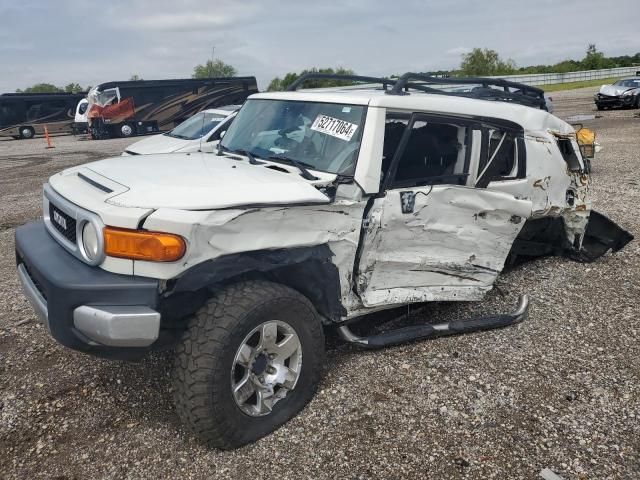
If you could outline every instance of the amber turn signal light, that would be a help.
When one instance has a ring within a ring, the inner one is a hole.
[[[138,260],[161,262],[167,262],[176,261],[184,256],[186,249],[186,245],[183,238],[173,234],[140,230],[134,230],[109,227],[103,228],[105,254],[108,256]]]

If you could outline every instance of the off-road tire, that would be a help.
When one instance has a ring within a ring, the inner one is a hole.
[[[325,343],[322,326],[318,314],[309,300],[298,292],[283,285],[266,281],[247,281],[231,285],[215,293],[191,319],[177,348],[173,372],[174,399],[177,412],[181,419],[207,445],[223,449],[232,449],[254,441],[272,432],[297,414],[313,397],[322,374]],[[245,414],[235,402],[231,387],[231,370],[237,350],[248,334],[257,326],[270,319],[285,322],[295,330],[302,347],[302,365],[296,387],[274,405],[271,413],[256,417]]]
[[[601,105],[597,105],[597,110],[600,111],[604,110],[605,108],[605,107]]]

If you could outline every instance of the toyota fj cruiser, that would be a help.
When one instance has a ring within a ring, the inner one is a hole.
[[[284,91],[250,96],[223,138],[217,153],[195,153],[112,158],[72,168],[52,176],[43,191],[43,220],[16,229],[17,270],[25,293],[51,334],[61,345],[109,358],[136,359],[155,348],[177,344],[173,377],[177,410],[181,418],[209,445],[231,449],[266,435],[298,413],[311,398],[320,379],[324,352],[324,328],[335,327],[344,340],[372,348],[441,335],[507,326],[522,320],[528,311],[526,296],[512,313],[452,322],[402,328],[369,336],[356,336],[348,322],[370,312],[416,302],[481,300],[506,263],[518,258],[555,254],[590,262],[609,250],[620,250],[633,237],[590,208],[589,181],[572,126],[545,111],[542,90],[501,80],[467,79],[484,86],[471,92],[446,92],[436,85],[461,82],[408,73],[397,80],[356,77],[340,77],[369,85],[319,90],[295,90],[311,74]]]

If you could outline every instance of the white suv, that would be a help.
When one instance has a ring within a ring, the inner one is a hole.
[[[291,91],[253,95],[242,108],[215,153],[196,153],[140,156],[135,162],[121,156],[87,164],[55,174],[44,187],[44,219],[16,229],[16,253],[18,273],[28,298],[56,340],[69,347],[103,357],[137,359],[153,348],[177,344],[173,381],[178,414],[208,445],[232,449],[269,433],[299,412],[311,398],[320,379],[324,355],[324,328],[335,327],[344,340],[372,348],[440,335],[507,326],[522,320],[528,311],[526,296],[513,313],[453,322],[403,328],[369,336],[356,336],[348,322],[367,313],[416,302],[481,300],[507,262],[518,258],[555,254],[590,262],[609,250],[620,250],[633,237],[590,208],[589,181],[572,126],[544,111],[542,91],[504,81],[486,80],[505,87],[504,92],[491,88],[470,93],[443,92],[428,86],[444,80],[409,73],[398,80],[346,77],[342,80],[377,82],[381,85],[316,91]]]

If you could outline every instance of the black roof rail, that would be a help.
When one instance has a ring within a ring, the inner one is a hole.
[[[296,91],[298,87],[308,80],[334,80],[381,84],[383,85],[383,89],[387,90],[387,85],[394,85],[397,80],[395,79],[384,78],[365,76],[318,73],[311,72],[303,74],[299,77],[287,87],[285,91]]]
[[[304,74],[299,77],[286,88],[285,91],[295,91],[306,81],[314,79],[325,79],[360,82],[371,84],[382,84],[384,90],[388,92],[387,85],[391,86],[395,85],[399,78],[385,78],[365,76],[353,75],[314,73],[313,72]],[[428,87],[422,84],[409,83],[406,88],[411,88],[425,92],[436,93],[441,93],[439,90]]]
[[[288,86],[284,91],[295,91],[305,82],[309,80],[335,80],[359,82],[373,84],[381,84],[387,95],[407,95],[409,89],[417,90],[422,92],[471,98],[511,102],[546,110],[547,108],[543,89],[499,78],[473,77],[435,77],[427,74],[407,72],[399,78],[385,78],[355,75],[348,75],[317,73],[310,72],[302,75]],[[474,88],[469,92],[451,92],[428,86],[431,85],[468,85],[478,84],[482,86]],[[501,90],[491,87],[503,87]]]
[[[435,89],[430,89],[431,93],[474,98],[510,101],[547,110],[543,89],[499,78],[475,77],[435,77],[425,74],[408,72],[401,76],[395,83],[392,89],[385,93],[392,95],[403,95],[407,94],[406,90],[416,86],[409,81],[420,81],[422,85],[428,84],[443,85],[458,85],[481,84],[482,88],[476,88],[469,92],[451,92]],[[502,91],[490,87],[502,87]]]

